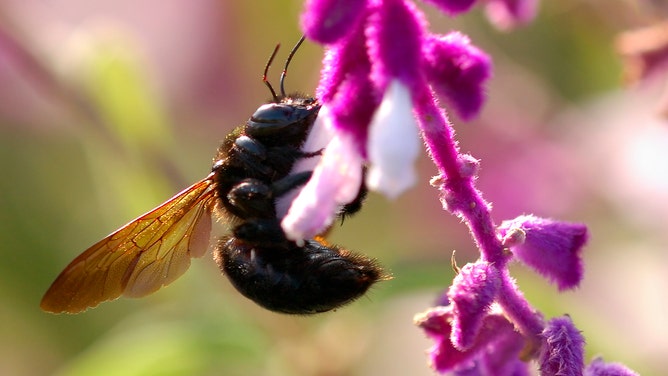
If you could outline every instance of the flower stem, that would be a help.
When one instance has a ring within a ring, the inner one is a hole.
[[[481,260],[488,262],[502,274],[502,280],[497,300],[507,316],[515,325],[518,330],[529,339],[526,356],[533,356],[540,343],[540,335],[544,326],[542,318],[525,299],[508,273],[506,266],[511,257],[509,252],[505,252],[500,239],[496,236],[495,225],[491,216],[491,207],[483,198],[481,192],[474,187],[474,176],[460,173],[462,157],[459,152],[457,143],[454,139],[454,131],[447,119],[445,112],[438,107],[432,94],[424,91],[416,101],[416,106],[423,136],[428,151],[443,178],[441,188],[443,199],[449,210],[462,219],[468,227],[481,253]]]
[[[509,320],[514,323],[516,328],[527,340],[527,345],[525,348],[525,356],[536,355],[535,352],[540,346],[540,336],[545,326],[542,315],[531,306],[517,287],[514,281],[510,276],[505,268],[499,272],[502,272],[501,282],[496,299],[497,303],[503,308],[504,313]]]
[[[432,93],[423,89],[416,100],[416,107],[423,137],[430,155],[444,180],[441,189],[450,211],[462,218],[468,227],[481,253],[482,260],[492,263],[501,268],[507,263],[509,256],[504,253],[502,244],[496,236],[495,225],[492,219],[489,204],[483,199],[482,195],[474,186],[473,176],[461,176],[461,160],[457,144],[454,138],[454,130],[450,125],[444,110],[439,108]]]

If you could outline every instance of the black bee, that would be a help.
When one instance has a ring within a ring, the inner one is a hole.
[[[41,309],[55,313],[77,313],[119,296],[140,297],[150,294],[175,280],[187,270],[191,258],[203,256],[208,250],[212,212],[222,216],[231,224],[231,234],[220,239],[214,251],[214,259],[238,291],[261,306],[273,311],[292,314],[309,314],[328,311],[346,304],[362,296],[372,284],[387,277],[376,261],[329,244],[320,236],[298,244],[286,238],[276,211],[276,201],[293,189],[303,186],[311,177],[311,171],[291,173],[293,165],[300,159],[317,157],[322,151],[303,151],[302,147],[318,114],[320,105],[316,99],[298,95],[286,96],[283,85],[289,62],[302,42],[302,37],[288,57],[280,81],[280,97],[276,94],[265,75],[278,50],[278,45],[265,66],[263,81],[270,89],[273,100],[259,107],[247,122],[227,136],[215,155],[211,174],[182,191],[161,205],[127,224],[89,248],[71,262],[55,280],[41,301]],[[342,208],[341,218],[360,209],[366,190],[362,184],[357,199]]]

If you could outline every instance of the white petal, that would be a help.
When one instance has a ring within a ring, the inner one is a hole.
[[[305,142],[301,149],[305,152],[315,152],[324,149],[334,136],[334,132],[327,106],[323,106],[320,110],[318,115],[311,129]],[[283,218],[287,213],[294,200],[304,187],[302,186],[291,191],[285,194],[278,199],[276,203],[276,210],[278,218]],[[290,174],[306,171],[313,171],[320,162],[323,156],[315,156],[313,157],[299,159],[294,165]]]
[[[282,226],[288,238],[297,241],[309,238],[321,233],[332,223],[341,205],[345,204],[351,201],[357,196],[362,178],[362,160],[350,135],[337,133],[325,149],[320,163],[315,169],[312,177],[292,203],[288,212],[282,221]]]
[[[370,166],[366,179],[367,186],[372,190],[378,191],[390,198],[395,198],[415,183],[416,177],[414,165],[420,149],[420,142],[418,134],[418,128],[412,112],[412,102],[408,88],[397,80],[393,80],[389,85],[384,95],[383,100],[373,116],[370,126],[367,149],[369,154]]]

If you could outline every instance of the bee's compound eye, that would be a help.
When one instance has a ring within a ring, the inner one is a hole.
[[[280,104],[271,103],[260,106],[251,117],[250,121],[258,123],[283,123],[291,121],[291,116],[294,111],[295,107]]]
[[[305,106],[300,104],[282,103],[269,103],[258,108],[246,124],[245,133],[251,137],[274,137],[279,134],[287,138],[288,136],[296,131],[286,133],[285,130],[296,124],[303,125],[297,128],[297,133],[304,134],[303,128],[309,128],[320,107],[312,106]]]

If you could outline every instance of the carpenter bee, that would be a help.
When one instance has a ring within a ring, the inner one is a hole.
[[[230,234],[219,239],[214,250],[214,260],[239,292],[263,307],[276,312],[292,314],[309,314],[328,311],[346,304],[362,296],[372,284],[387,277],[375,260],[327,243],[321,236],[298,243],[287,239],[281,227],[275,203],[290,191],[305,185],[313,171],[292,172],[293,165],[299,160],[318,157],[321,150],[304,151],[302,147],[319,112],[320,105],[316,99],[300,95],[286,95],[283,86],[287,68],[294,54],[303,41],[303,36],[289,54],[280,81],[280,95],[276,94],[266,77],[279,46],[273,52],[265,67],[263,81],[268,87],[274,99],[258,108],[246,123],[238,127],[224,139],[216,154],[210,174],[154,209],[132,221],[93,245],[72,261],[53,282],[41,301],[41,309],[54,313],[78,313],[119,296],[140,297],[150,294],[175,280],[189,268],[191,258],[203,256],[208,249],[213,215],[222,216],[231,226]],[[360,209],[366,190],[363,183],[356,199],[341,209],[341,218]]]

